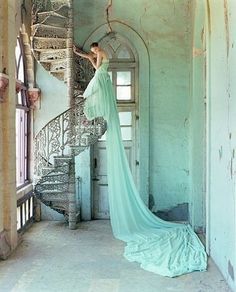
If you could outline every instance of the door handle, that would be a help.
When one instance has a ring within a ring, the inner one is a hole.
[[[100,179],[96,177],[93,177],[92,180],[95,181],[99,181]]]
[[[94,168],[97,168],[97,158],[94,158]]]

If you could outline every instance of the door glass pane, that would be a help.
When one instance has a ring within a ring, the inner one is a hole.
[[[127,71],[119,71],[121,72],[117,72],[117,85],[131,85],[131,72]]]
[[[120,100],[130,100],[131,98],[131,86],[117,86],[117,99]]]
[[[119,112],[120,125],[122,126],[123,125],[131,125],[132,119],[132,113],[130,112]]]
[[[121,127],[122,140],[132,140],[132,128],[130,127]]]

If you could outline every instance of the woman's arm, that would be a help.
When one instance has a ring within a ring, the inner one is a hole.
[[[73,45],[73,49],[74,53],[84,58],[85,58],[89,59],[90,57],[90,55],[86,53],[79,51],[77,51],[77,49],[75,45]]]
[[[102,59],[102,56],[100,52],[97,54],[97,58],[96,63],[93,57],[91,57],[93,56],[89,57],[89,59],[95,69],[98,69],[100,67]]]
[[[96,56],[96,62],[95,60],[94,55],[82,52],[77,51],[77,47],[74,45],[73,44],[73,49],[74,53],[84,58],[90,59],[89,60],[95,69],[98,69],[100,67],[102,59],[102,55],[99,51],[98,54]]]

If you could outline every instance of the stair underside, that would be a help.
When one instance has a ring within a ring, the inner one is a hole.
[[[67,45],[67,39],[60,38],[56,38],[38,37],[34,37],[32,41],[32,43],[33,49],[40,50],[45,50],[56,49],[54,50],[61,49],[66,49]]]
[[[39,23],[40,24],[36,24],[31,27],[32,31],[32,35],[35,37],[39,37],[56,38],[66,38],[67,36],[67,29],[63,27],[56,27]]]

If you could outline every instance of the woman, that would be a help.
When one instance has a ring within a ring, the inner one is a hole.
[[[84,98],[86,98],[85,104],[84,111],[88,119],[91,120],[97,117],[103,117],[107,120],[110,110],[109,104],[112,99],[113,104],[115,99],[114,97],[112,84],[108,72],[109,60],[104,50],[100,48],[97,42],[93,42],[90,46],[91,53],[84,53],[77,50],[76,46],[74,46],[74,52],[78,55],[89,60],[93,66],[96,70],[94,77],[92,78],[83,94]]]
[[[115,237],[127,243],[124,255],[129,261],[138,261],[143,269],[166,276],[172,277],[198,270],[206,270],[207,258],[204,248],[197,236],[189,225],[167,222],[155,216],[146,206],[143,202],[138,192],[134,183],[122,142],[120,127],[116,103],[110,78],[107,71],[109,62],[106,54],[98,45],[98,43],[92,43],[91,48],[92,54],[76,53],[81,56],[89,59],[96,70],[95,74],[84,93],[86,99],[84,111],[88,119],[92,119],[103,116],[107,122],[107,134],[106,138],[107,154],[107,166],[108,188],[110,215],[112,230]]]
[[[92,63],[93,67],[97,70],[101,65],[103,60],[106,61],[108,61],[107,55],[106,55],[105,51],[100,48],[97,42],[95,42],[90,45],[91,54],[86,54],[79,51],[77,49],[75,45],[73,47],[74,53],[82,57],[86,58]],[[96,63],[95,61],[96,58]]]

